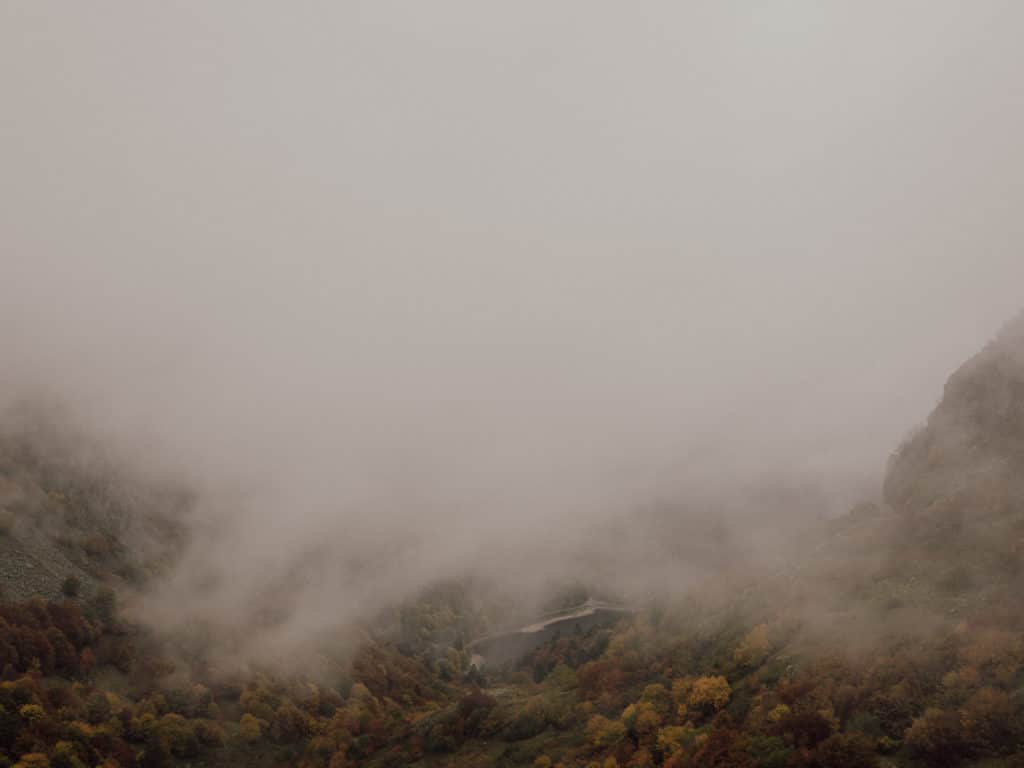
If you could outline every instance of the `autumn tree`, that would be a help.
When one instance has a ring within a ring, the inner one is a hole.
[[[242,739],[248,743],[253,743],[257,741],[261,738],[262,732],[261,722],[266,723],[260,720],[250,713],[243,714],[239,722],[239,733]]]
[[[715,713],[728,703],[731,693],[731,689],[726,679],[721,676],[704,676],[694,680],[687,697],[687,704],[692,708],[705,714]]]
[[[874,745],[871,740],[860,734],[842,734],[836,733],[823,740],[818,746],[816,752],[816,764],[822,768],[874,768],[879,764]]]
[[[934,765],[939,766],[954,765],[959,763],[965,752],[963,725],[957,712],[935,708],[928,708],[920,717],[915,718],[905,734],[906,743],[917,753]]]
[[[618,744],[626,736],[627,728],[620,720],[611,720],[601,715],[595,715],[586,723],[586,736],[594,746],[609,747]]]
[[[747,633],[734,652],[734,659],[740,667],[754,667],[760,665],[767,655],[770,647],[768,625],[760,624]]]

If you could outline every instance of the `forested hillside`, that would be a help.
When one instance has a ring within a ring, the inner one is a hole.
[[[188,496],[139,490],[132,494],[63,456],[41,453],[30,435],[7,436],[0,467],[4,601],[0,608],[0,765],[40,768],[229,765],[328,767],[366,766],[809,766],[855,768],[879,765],[1024,765],[1024,316],[952,376],[929,422],[892,455],[880,502],[867,502],[808,534],[786,568],[763,573],[736,568],[682,593],[667,591],[615,626],[561,636],[502,669],[475,665],[468,644],[494,626],[495,607],[482,603],[469,584],[425,585],[420,599],[382,608],[379,619],[355,628],[344,644],[325,648],[321,675],[299,675],[251,665],[243,672],[218,670],[201,636],[162,637],[131,620],[118,605],[140,598],[185,541],[175,518]]]

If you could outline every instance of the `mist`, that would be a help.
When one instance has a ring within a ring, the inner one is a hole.
[[[1015,203],[1024,179],[1020,30],[1024,8],[1012,2],[780,3],[769,5],[690,3],[314,3],[298,8],[261,4],[11,3],[0,4],[0,263],[0,404],[15,411],[28,399],[53,399],[123,460],[196,489],[192,543],[178,571],[139,608],[153,623],[244,622],[255,601],[290,583],[289,622],[257,641],[278,646],[406,597],[434,581],[474,574],[529,596],[553,580],[583,578],[635,595],[683,586],[728,559],[770,559],[793,531],[877,495],[886,457],[935,404],[947,375],[994,334],[1021,305],[1023,220]]]

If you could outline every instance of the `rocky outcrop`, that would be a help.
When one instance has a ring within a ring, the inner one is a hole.
[[[0,586],[6,599],[24,600],[37,595],[52,600],[60,599],[63,584],[69,576],[78,579],[78,594],[87,598],[95,592],[96,586],[90,574],[69,560],[57,547],[41,541],[28,541],[9,535],[0,537]]]
[[[890,460],[884,484],[885,499],[897,512],[926,513],[954,509],[965,514],[1001,513],[1024,503],[1024,313],[1004,328],[993,341],[952,375],[946,384],[942,400],[930,416],[926,425],[906,441]]]

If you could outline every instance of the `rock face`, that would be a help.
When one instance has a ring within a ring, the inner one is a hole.
[[[50,540],[33,532],[27,533],[21,531],[0,536],[0,585],[4,597],[16,600],[24,600],[37,595],[50,600],[61,599],[63,582],[69,577],[74,577],[79,583],[78,594],[85,598],[93,595],[97,586],[91,574],[79,564],[73,562]]]
[[[37,595],[52,600],[60,598],[63,581],[69,577],[77,579],[81,596],[90,596],[95,590],[94,579],[81,563],[72,562],[59,545],[64,499],[58,495],[47,494],[39,485],[32,472],[12,460],[9,452],[0,450],[0,592],[5,598],[23,600]]]
[[[942,400],[930,416],[926,425],[903,444],[890,460],[884,485],[885,500],[897,511],[915,514],[955,509],[969,515],[1005,512],[1024,503],[1024,316],[1024,312],[1002,330],[993,341],[952,375],[946,384]]]
[[[137,586],[175,556],[182,545],[184,532],[176,516],[185,503],[174,493],[151,489],[101,465],[81,459],[52,440],[33,431],[0,425],[0,599],[22,600],[34,596],[60,600],[67,579],[74,581],[73,592],[85,599],[94,595],[100,586]]]

